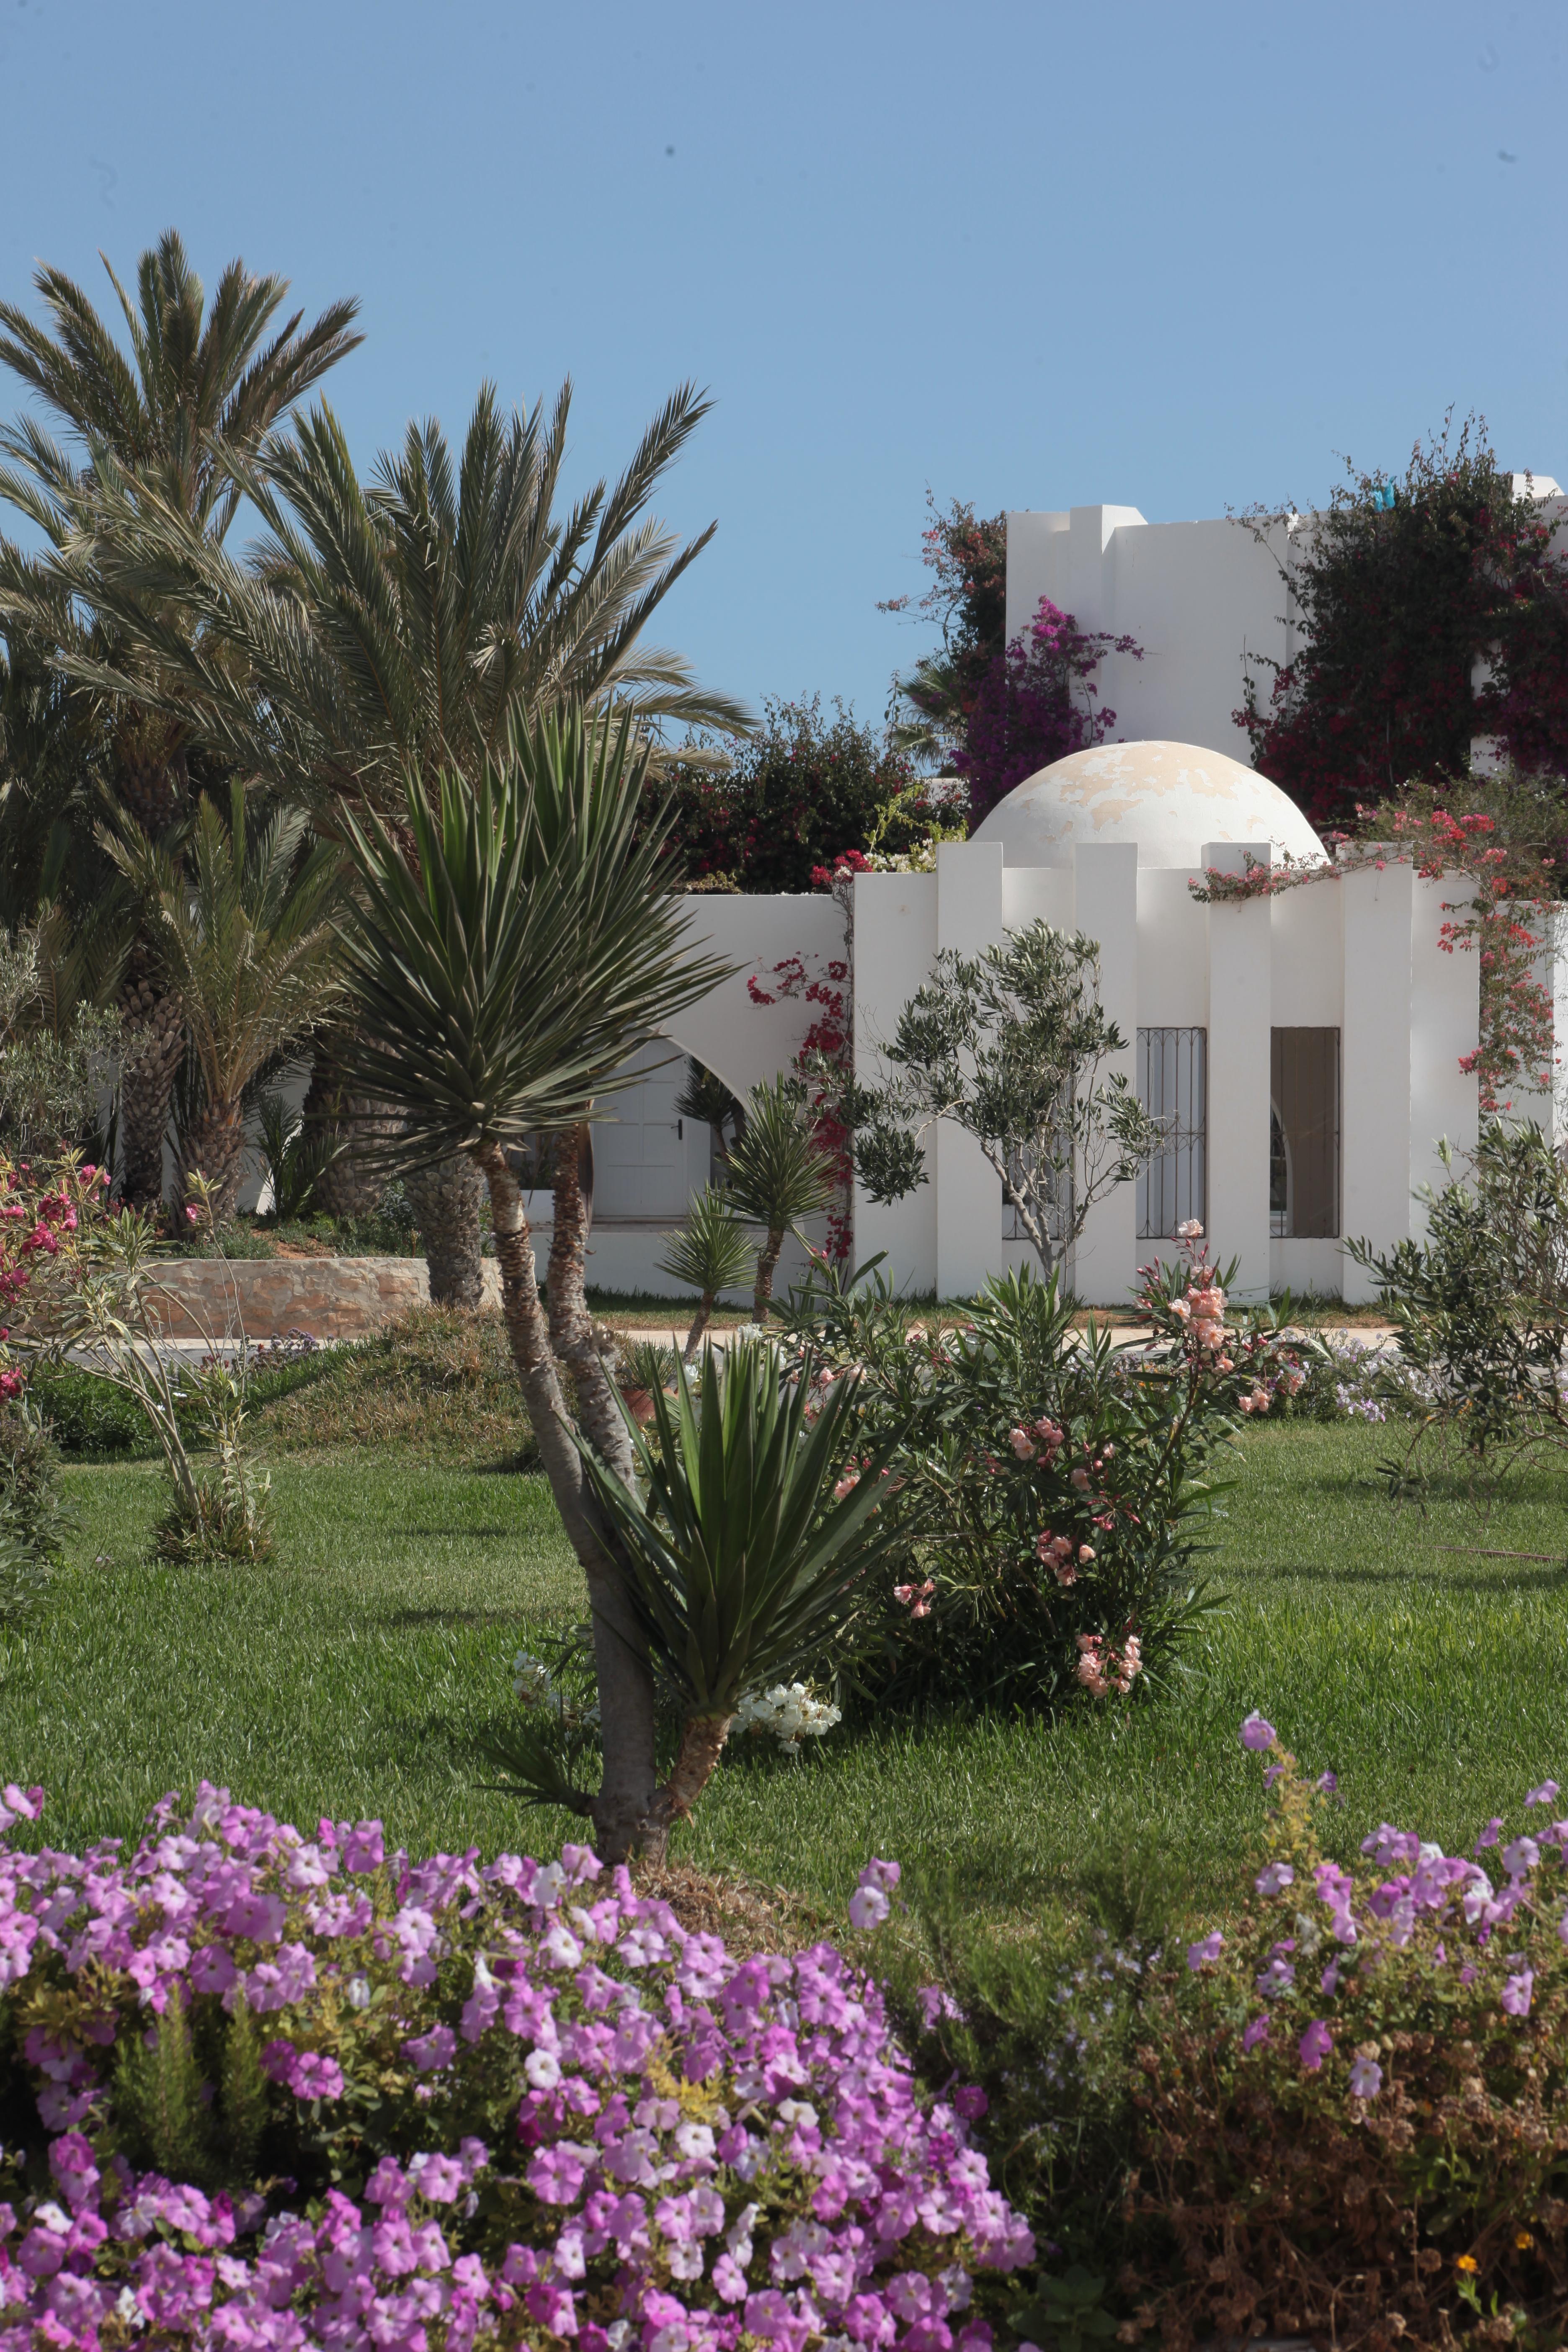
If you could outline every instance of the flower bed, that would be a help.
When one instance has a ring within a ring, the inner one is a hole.
[[[807,2342],[985,2352],[1009,2272],[1034,2257],[1029,2231],[989,2182],[967,2127],[984,2100],[963,2091],[923,2109],[873,1984],[831,1946],[740,1961],[576,1846],[554,1862],[386,1853],[379,1823],[321,1823],[310,1838],[204,1785],[187,1818],[165,1800],[131,1857],[111,1842],[82,1856],[0,1849],[0,2029],[10,2054],[0,2227],[0,2347],[165,2345],[461,2347],[575,2340],[584,2352],[679,2352],[757,2339],[800,2352]],[[869,1864],[854,1907],[867,1926],[885,1917],[897,1865]],[[43,1792],[6,1788],[2,1828],[37,1820]]]

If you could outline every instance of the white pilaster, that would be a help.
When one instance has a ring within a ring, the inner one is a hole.
[[[1268,1187],[1271,1051],[1271,899],[1261,894],[1251,899],[1212,903],[1207,907],[1209,981],[1207,1068],[1208,1240],[1213,1254],[1221,1263],[1239,1259],[1233,1292],[1239,1299],[1267,1300],[1270,1286]],[[1270,844],[1205,844],[1201,852],[1203,866],[1237,875],[1271,862]]]
[[[1107,1059],[1101,1082],[1120,1072],[1132,1089],[1136,1087],[1136,1032],[1138,1007],[1138,853],[1136,844],[1094,844],[1076,843],[1074,928],[1096,940],[1100,950],[1100,1002],[1126,1041],[1125,1051]],[[1136,1183],[1118,1184],[1090,1210],[1069,1271],[1074,1291],[1087,1303],[1102,1306],[1123,1305],[1135,1280],[1138,1262]]]
[[[1344,982],[1342,1129],[1342,1234],[1386,1251],[1411,1230],[1412,1120],[1412,925],[1415,877],[1408,862],[1390,860],[1381,870],[1370,866],[1347,871],[1339,886],[1343,893]],[[1363,1302],[1377,1296],[1374,1283],[1347,1257],[1343,1290],[1347,1302]]]
[[[1461,1069],[1460,1060],[1474,1052],[1479,1034],[1479,959],[1474,948],[1443,950],[1443,927],[1454,919],[1446,908],[1467,902],[1475,887],[1458,873],[1430,880],[1415,877],[1412,897],[1411,980],[1411,1045],[1408,1201],[1409,1231],[1419,1235],[1426,1230],[1426,1215],[1415,1196],[1421,1185],[1440,1185],[1447,1180],[1437,1148],[1445,1139],[1459,1158],[1473,1151],[1479,1130],[1479,1082]]]
[[[975,1140],[945,1120],[928,1141],[928,1167],[934,1157],[936,1196],[936,1290],[940,1299],[969,1297],[1003,1266],[1001,1182]],[[973,957],[1002,939],[1003,845],[997,841],[940,844],[937,853],[937,947]]]
[[[929,976],[936,946],[937,882],[928,875],[860,875],[854,884],[855,1004],[855,1066],[861,1082],[876,1086],[889,1075],[879,1049],[893,1035],[901,1009]],[[900,1287],[919,1293],[933,1290],[936,1284],[937,1193],[934,1148],[927,1139],[927,1182],[900,1201],[888,1204],[874,1203],[858,1184],[854,1196],[855,1261],[862,1265],[880,1251],[887,1255],[880,1272]]]

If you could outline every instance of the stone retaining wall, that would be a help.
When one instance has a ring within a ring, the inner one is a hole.
[[[208,1339],[265,1340],[300,1328],[322,1340],[361,1338],[428,1299],[427,1268],[423,1258],[323,1256],[319,1258],[226,1261],[186,1258],[169,1262],[158,1276],[171,1339]],[[499,1269],[495,1259],[485,1260],[485,1305],[500,1306]]]

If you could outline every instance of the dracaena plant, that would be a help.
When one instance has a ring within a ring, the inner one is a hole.
[[[861,1580],[892,1539],[881,1510],[882,1475],[902,1436],[896,1429],[869,1448],[862,1444],[860,1401],[853,1374],[824,1385],[791,1373],[771,1343],[738,1339],[721,1354],[706,1346],[696,1383],[677,1360],[674,1393],[654,1390],[652,1426],[635,1435],[636,1475],[620,1475],[579,1440],[585,1477],[616,1538],[633,1608],[653,1664],[679,1718],[679,1746],[660,1801],[669,1820],[689,1812],[715,1769],[743,1695],[818,1661],[846,1630]],[[566,1784],[549,1747],[553,1725],[543,1717],[493,1752],[531,1790],[585,1812],[593,1801]]]
[[[633,1457],[626,1423],[585,1307],[579,1256],[558,1275],[552,1249],[549,1315],[542,1299],[514,1157],[530,1136],[576,1129],[607,1089],[626,1082],[626,1058],[725,975],[727,968],[685,945],[685,904],[660,883],[660,856],[668,818],[645,793],[648,756],[636,749],[629,718],[611,728],[575,712],[518,727],[504,760],[487,761],[477,782],[447,769],[433,793],[413,774],[397,833],[376,818],[344,823],[358,892],[358,917],[346,947],[362,1084],[402,1119],[400,1150],[428,1166],[461,1151],[479,1168],[489,1188],[506,1328],[557,1507],[588,1582],[605,1732],[605,1772],[591,1814],[605,1858],[662,1845],[668,1821],[656,1779],[654,1687],[644,1633],[631,1604],[617,1538],[583,1468],[579,1433],[601,1459],[630,1478]]]

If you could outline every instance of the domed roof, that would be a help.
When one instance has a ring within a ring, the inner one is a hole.
[[[1106,743],[1076,752],[1041,770],[1013,789],[976,828],[973,839],[1002,842],[1006,866],[1040,867],[1071,866],[1075,841],[1136,843],[1140,867],[1198,867],[1204,843],[1268,841],[1300,862],[1322,860],[1323,847],[1306,818],[1276,784],[1226,754],[1186,743],[1144,740]]]

